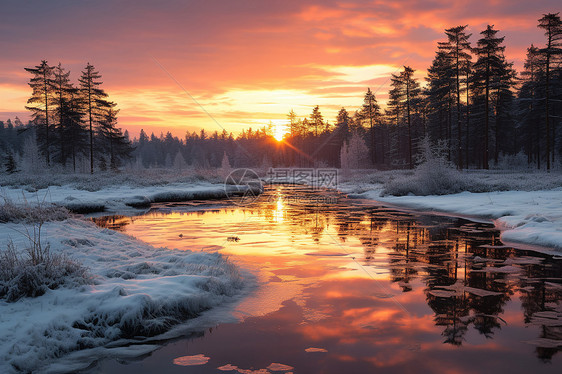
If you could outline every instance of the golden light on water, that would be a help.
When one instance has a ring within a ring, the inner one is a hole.
[[[362,209],[340,202],[330,206],[308,199],[308,193],[279,186],[265,194],[252,206],[226,207],[210,205],[203,210],[191,211],[191,206],[172,208],[164,204],[159,211],[136,217],[116,217],[106,220],[109,224],[152,245],[191,251],[219,252],[235,264],[255,275],[259,286],[231,312],[243,322],[252,316],[264,322],[258,326],[284,326],[281,330],[272,327],[271,333],[297,344],[300,353],[307,347],[319,347],[331,352],[342,346],[359,353],[349,356],[349,360],[362,360],[377,368],[398,365],[418,365],[416,352],[424,350],[441,354],[445,343],[454,345],[457,350],[465,340],[475,346],[466,345],[463,353],[478,355],[478,350],[500,350],[511,349],[498,329],[501,321],[524,332],[524,339],[534,338],[535,332],[527,328],[518,312],[521,304],[505,305],[513,289],[506,281],[507,275],[479,267],[473,270],[472,254],[486,258],[506,260],[516,253],[510,249],[488,248],[481,243],[496,240],[495,231],[479,224],[444,220],[429,221],[413,215],[379,209]],[[185,366],[204,364],[208,358],[222,359],[223,345],[195,355],[177,357],[173,364]],[[253,327],[242,323],[238,329],[226,331],[216,341],[239,341],[240,332]],[[277,354],[278,346],[268,347],[261,338],[255,338],[253,350],[265,346],[259,357]],[[495,331],[494,342],[486,336],[485,344],[472,330]],[[445,232],[432,230],[434,224],[455,229]],[[465,236],[464,231],[479,230],[479,237]],[[472,318],[490,310],[496,311],[483,318]],[[352,372],[370,372],[362,369]],[[275,129],[272,122],[270,133]]]

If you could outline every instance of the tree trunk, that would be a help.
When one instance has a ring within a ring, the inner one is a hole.
[[[485,89],[485,137],[484,146],[483,169],[489,169],[489,165],[488,161],[489,157],[489,87],[490,69],[489,62],[487,62],[486,66]],[[488,61],[490,57],[488,53]]]

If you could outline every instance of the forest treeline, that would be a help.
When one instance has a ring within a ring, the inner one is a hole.
[[[108,95],[101,87],[101,76],[89,62],[82,72],[76,85],[69,80],[70,71],[65,70],[60,63],[52,67],[44,59],[39,65],[25,69],[31,76],[29,82],[32,92],[26,106],[33,116],[25,127],[17,117],[14,125],[9,119],[6,124],[0,123],[1,145],[4,149],[6,172],[18,171],[18,164],[29,171],[37,171],[57,164],[76,171],[77,164],[88,160],[90,173],[94,173],[94,165],[101,169],[111,168],[117,169],[122,160],[130,157],[133,148],[126,136],[117,125],[117,104],[107,99]]]
[[[391,85],[385,110],[378,104],[375,92],[368,88],[359,109],[352,114],[342,107],[332,123],[324,118],[318,105],[303,119],[291,110],[287,120],[287,134],[281,143],[273,139],[274,125],[269,125],[257,130],[247,129],[237,136],[227,132],[187,132],[183,139],[168,134],[148,135],[143,129],[138,139],[131,140],[117,125],[117,105],[107,100],[107,95],[101,87],[100,75],[89,63],[83,71],[76,86],[69,81],[69,73],[60,65],[52,67],[45,60],[35,67],[26,69],[31,75],[30,83],[32,94],[27,107],[34,115],[29,124],[0,122],[0,150],[4,155],[5,171],[18,171],[18,163],[27,166],[36,147],[43,165],[57,164],[76,171],[77,162],[91,172],[98,169],[113,168],[126,164],[139,168],[156,167],[218,167],[226,159],[235,167],[260,165],[293,166],[373,167],[384,169],[415,167],[419,141],[426,137],[435,143],[447,144],[447,158],[460,169],[471,168],[489,169],[503,158],[517,155],[518,159],[524,157],[527,164],[549,170],[560,163],[562,152],[562,134],[558,129],[562,112],[562,24],[559,13],[548,13],[538,20],[538,27],[544,31],[544,39],[528,47],[524,70],[518,73],[506,58],[504,36],[489,24],[473,44],[466,24],[446,29],[444,40],[438,43],[433,61],[427,71],[424,84],[417,79],[414,69],[408,66],[390,77]]]

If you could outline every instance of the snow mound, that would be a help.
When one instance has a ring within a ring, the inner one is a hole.
[[[62,222],[45,223],[43,236],[49,243],[52,251],[69,257],[85,266],[92,278],[90,284],[79,284],[47,291],[41,296],[34,298],[24,298],[12,303],[1,301],[0,329],[3,333],[0,339],[0,373],[18,372],[47,371],[46,363],[53,368],[73,352],[86,356],[88,350],[95,351],[101,347],[124,348],[132,342],[159,335],[213,307],[231,300],[242,291],[245,282],[236,267],[218,253],[194,252],[155,248],[123,234],[99,228],[92,223],[72,219]],[[23,238],[19,242],[12,237],[17,224],[0,224],[0,243],[5,244],[11,236],[17,248],[23,247]],[[82,362],[83,367],[90,362]]]
[[[152,203],[165,202],[178,202],[194,200],[219,199],[226,198],[231,194],[242,191],[249,187],[203,182],[190,184],[172,183],[164,185],[152,186],[136,186],[132,185],[114,186],[107,186],[95,191],[80,189],[73,185],[51,186],[42,189],[29,191],[18,188],[3,188],[0,195],[11,202],[13,206],[29,206],[34,208],[39,200],[45,205],[63,207],[72,212],[82,214],[101,212],[128,212],[140,208],[148,208]],[[3,222],[3,215],[7,215],[0,208],[0,222]],[[254,191],[254,193],[261,193],[261,191]]]

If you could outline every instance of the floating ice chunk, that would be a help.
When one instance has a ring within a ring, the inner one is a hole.
[[[184,366],[189,366],[202,365],[207,364],[210,358],[211,357],[204,356],[203,354],[199,354],[197,355],[185,356],[179,357],[174,359],[173,362],[175,365]]]
[[[273,371],[289,371],[294,369],[293,367],[288,365],[277,363],[271,363],[267,368],[268,370]]]
[[[464,290],[474,295],[482,297],[489,296],[495,296],[502,295],[502,293],[477,288],[469,287],[465,287]]]
[[[234,365],[230,364],[226,364],[226,365],[221,366],[217,368],[218,370],[225,371],[230,371],[237,370],[238,372],[238,367]]]
[[[346,253],[334,252],[323,251],[319,251],[317,252],[313,252],[307,253],[304,255],[313,256],[329,257],[334,256],[344,256],[348,255]]]
[[[306,349],[305,348],[305,352],[312,353],[318,353],[323,352],[321,353],[329,352],[325,349],[323,348],[319,348],[311,347]]]
[[[491,266],[481,269],[477,269],[471,271],[473,272],[477,272],[498,273],[517,273],[522,271],[522,269],[520,268],[508,265],[509,266],[495,267],[489,267]]]
[[[446,298],[455,296],[456,294],[457,293],[453,291],[439,290],[432,290],[428,293],[436,297]]]

